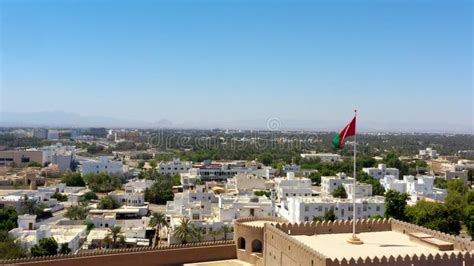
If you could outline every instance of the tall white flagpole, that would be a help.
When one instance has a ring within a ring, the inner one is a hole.
[[[357,144],[356,137],[357,133],[355,129],[354,140],[354,158],[353,181],[353,189],[352,193],[353,207],[353,239],[356,235],[356,224],[355,226],[356,218],[356,199],[355,201],[356,195],[356,158],[357,152],[356,148]],[[356,118],[357,114],[357,110],[354,110],[354,118]],[[357,120],[356,123],[357,125]]]
[[[352,193],[353,217],[352,216],[353,233],[351,239],[348,240],[349,243],[354,244],[363,244],[363,242],[357,237],[356,232],[356,170],[356,161],[357,151],[356,149],[357,143],[356,139],[357,131],[355,128],[354,135],[354,159],[353,180],[353,189]],[[354,110],[354,118],[356,118],[357,114],[357,110]],[[357,127],[357,120],[355,124],[356,129]]]

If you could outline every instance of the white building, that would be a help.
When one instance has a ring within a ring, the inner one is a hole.
[[[282,200],[287,197],[304,196],[312,196],[313,193],[311,180],[307,178],[295,178],[294,172],[288,172],[286,178],[274,178],[275,184],[275,189],[278,199]]]
[[[367,173],[370,176],[374,177],[375,179],[380,180],[384,178],[384,176],[389,175],[394,176],[398,178],[399,176],[399,170],[396,168],[387,168],[385,164],[378,164],[378,166],[379,167],[363,168],[363,172]]]
[[[189,172],[188,172],[190,176],[198,176],[200,180],[205,181],[223,181],[236,175],[241,173],[250,174],[267,178],[270,178],[274,176],[275,171],[273,168],[264,166],[262,164],[252,161],[253,162],[241,161],[213,161],[207,160],[202,163],[193,165]]]
[[[118,174],[122,174],[124,171],[124,167],[121,161],[114,161],[109,158],[110,157],[99,157],[98,160],[90,160],[84,161],[80,167],[80,170],[83,176],[91,173],[101,173]]]
[[[393,176],[385,176],[383,180],[380,181],[382,185],[387,190],[394,190],[403,193],[408,193],[411,197],[412,201],[415,202],[422,198],[427,198],[439,201],[443,201],[447,195],[446,189],[440,189],[433,186],[434,181],[434,177],[430,176],[416,176],[416,180],[414,176],[404,176],[403,180],[399,180]]]
[[[432,149],[432,148],[429,147],[423,150],[419,150],[419,154],[418,154],[420,158],[437,158],[439,154],[438,155],[437,151]]]
[[[234,196],[224,195],[220,195],[219,197],[218,212],[219,210],[217,220],[221,221],[230,222],[236,219],[244,217],[271,217],[275,216],[274,209],[275,202],[268,198],[264,196],[258,196],[242,195]]]
[[[99,214],[89,214],[85,220],[93,224],[95,228],[111,228],[115,226],[116,222],[116,214],[114,213],[103,213]]]
[[[158,173],[163,174],[168,174],[174,176],[174,175],[178,175],[182,173],[187,173],[192,167],[192,163],[188,161],[180,161],[179,159],[175,159],[171,161],[163,161],[158,164],[156,168]]]
[[[87,225],[42,225],[38,228],[35,228],[35,223],[36,215],[22,215],[18,217],[18,223],[19,227],[12,230],[9,233],[12,237],[19,241],[25,249],[30,250],[32,246],[39,244],[39,241],[44,238],[53,237],[58,244],[58,250],[62,244],[67,244],[73,253],[78,250],[82,241],[87,235]]]
[[[301,154],[302,159],[320,159],[321,162],[328,163],[333,162],[337,162],[342,160],[340,155],[336,154],[326,153],[311,153],[307,154]]]
[[[344,184],[353,184],[353,178],[347,177],[346,173],[337,173],[337,175],[335,176],[325,176],[321,177],[321,193],[327,195],[332,194],[336,188],[343,185]]]
[[[114,201],[120,206],[141,206],[145,204],[144,193],[138,192],[130,192],[118,191],[114,191],[109,193],[109,197],[110,195]]]
[[[137,179],[139,180],[131,180],[127,182],[124,186],[124,190],[128,193],[139,192],[143,193],[146,189],[151,187],[153,185],[154,181],[153,180],[141,179],[143,180]]]
[[[237,175],[232,178],[233,179],[228,179],[228,183],[232,183],[232,181],[235,185],[235,189],[241,194],[250,193],[254,191],[255,190],[267,190],[273,188],[274,184],[273,181],[260,177],[254,175],[244,174],[237,174]]]
[[[355,193],[356,199],[359,198],[363,197],[364,198],[372,196],[372,185],[363,183],[358,183],[356,184]],[[349,184],[345,183],[347,184],[343,184],[343,186],[347,194],[347,199],[352,199],[354,195],[354,184],[352,183]]]
[[[323,217],[329,210],[333,210],[338,220],[339,219],[352,219],[353,211],[353,205],[352,200],[346,199],[341,199],[330,197],[292,197],[282,202],[281,206],[277,208],[279,215],[292,223],[302,223],[312,221],[314,217]],[[378,195],[377,197],[361,198],[356,199],[356,219],[364,219],[373,216],[379,215],[383,216],[385,211],[384,198]]]
[[[59,171],[62,172],[71,169],[71,165],[75,158],[75,146],[65,146],[58,142],[57,144],[49,146],[45,146],[41,148],[43,155],[43,164],[50,163],[58,165]]]
[[[292,165],[288,164],[283,166],[283,171],[284,173],[293,172],[299,172],[301,171],[301,167],[299,165],[291,164]]]

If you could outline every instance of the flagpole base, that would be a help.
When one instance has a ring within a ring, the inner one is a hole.
[[[347,240],[348,243],[356,245],[360,245],[364,244],[362,240],[360,240],[354,233],[351,238]]]

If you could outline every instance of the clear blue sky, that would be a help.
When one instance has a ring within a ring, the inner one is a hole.
[[[244,1],[91,1],[1,1],[1,112],[30,112],[59,110],[73,113],[153,121],[167,119],[177,123],[194,120],[203,122],[216,121],[230,122],[275,117],[285,120],[306,121],[329,120],[348,120],[355,105],[360,111],[361,119],[369,122],[392,123],[427,123],[442,128],[451,123],[473,128],[473,9],[471,1],[383,1]]]

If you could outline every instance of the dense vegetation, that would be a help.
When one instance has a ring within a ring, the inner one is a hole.
[[[118,204],[115,202],[111,196],[107,195],[107,196],[102,197],[99,202],[97,206],[98,209],[105,209],[110,210],[118,208]]]
[[[83,178],[89,189],[90,189],[94,192],[109,192],[118,189],[122,188],[122,183],[123,185],[124,178],[122,175],[103,173],[99,173],[97,174],[88,174],[83,176]]]
[[[474,238],[474,191],[470,190],[462,181],[458,180],[447,181],[448,195],[444,203],[430,202],[421,200],[412,206],[407,206],[406,201],[409,195],[389,190],[385,195],[386,199],[385,204],[385,216],[394,218],[450,234],[459,234],[463,225],[469,234]]]
[[[147,171],[142,171],[141,177],[144,178],[149,179],[154,181],[153,185],[145,190],[144,196],[146,201],[157,204],[164,204],[168,201],[173,200],[174,196],[173,189],[172,191],[173,186],[180,184],[179,176],[162,175],[153,170]]]
[[[85,185],[84,179],[82,177],[80,173],[71,173],[67,172],[63,174],[61,178],[61,182],[66,184],[67,186],[80,187],[84,187]]]

